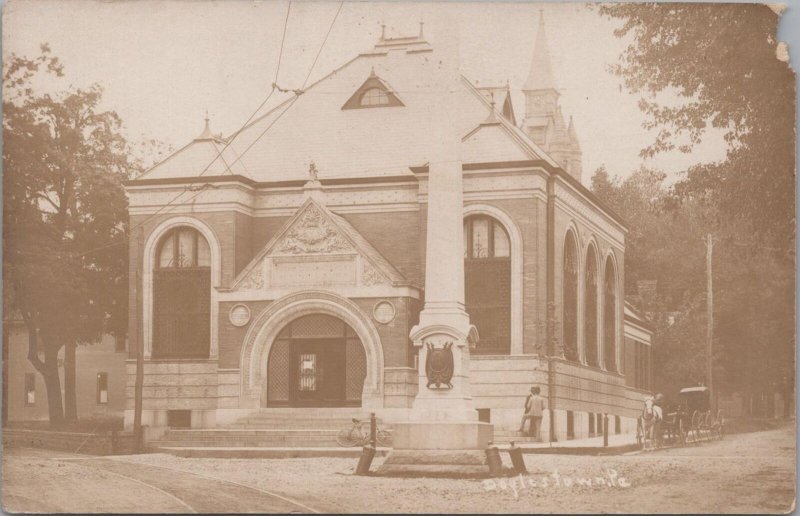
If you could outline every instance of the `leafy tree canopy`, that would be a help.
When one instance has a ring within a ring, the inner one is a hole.
[[[121,182],[139,170],[139,164],[129,158],[129,146],[122,134],[122,123],[116,113],[100,109],[103,88],[96,84],[86,88],[68,87],[56,94],[37,92],[33,85],[40,75],[60,77],[65,72],[46,44],[41,46],[41,55],[33,59],[12,54],[5,62],[3,73],[4,263],[5,315],[17,314],[25,320],[29,336],[29,360],[44,377],[48,392],[51,422],[58,423],[62,415],[57,360],[59,350],[66,344],[95,342],[104,333],[112,333],[121,338],[125,337],[127,310],[127,202]]]

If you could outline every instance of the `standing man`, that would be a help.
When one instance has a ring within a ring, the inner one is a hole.
[[[522,417],[520,433],[525,433],[525,424],[526,420],[530,420],[529,435],[538,440],[540,435],[540,427],[545,404],[544,399],[540,395],[540,388],[537,386],[531,386],[530,393],[526,398],[525,405],[525,411]]]

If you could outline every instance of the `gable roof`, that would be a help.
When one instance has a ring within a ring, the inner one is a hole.
[[[226,141],[219,137],[212,135],[207,122],[203,133],[189,143],[143,173],[137,179],[148,179],[172,177],[191,177],[200,175],[207,176],[236,175],[248,175],[247,169],[234,149],[229,146],[225,147]]]
[[[360,255],[393,285],[397,286],[406,283],[405,277],[378,251],[344,218],[330,211],[326,206],[312,198],[308,198],[294,214],[240,273],[232,283],[231,289],[236,290],[244,284],[251,272],[255,271],[266,257],[287,253],[297,254],[295,236],[292,231],[300,225],[305,217],[319,218],[322,227],[329,232],[327,249],[313,249],[314,244],[311,244],[312,250],[298,254],[325,254],[329,251],[352,254],[354,252]]]
[[[306,179],[309,161],[318,164],[320,179],[413,176],[409,168],[434,161],[439,151],[437,142],[427,135],[454,130],[461,138],[486,119],[490,109],[489,101],[463,77],[457,90],[443,93],[440,82],[439,58],[435,49],[410,47],[406,48],[376,48],[355,58],[308,87],[298,96],[284,96],[283,101],[275,101],[270,110],[237,133],[224,155],[229,169],[257,182],[268,182]],[[372,71],[403,101],[404,106],[393,109],[340,109],[361,86]],[[171,157],[152,168],[146,175],[147,179],[197,177],[207,165],[200,156],[186,162],[170,163]],[[512,128],[509,133],[531,158],[552,161],[542,150],[523,141],[529,139],[520,131]],[[442,120],[437,106],[445,94],[452,96],[458,112]],[[213,153],[207,149],[205,155],[213,160]],[[230,173],[224,168],[216,173]],[[211,175],[216,170],[209,170],[205,175]]]

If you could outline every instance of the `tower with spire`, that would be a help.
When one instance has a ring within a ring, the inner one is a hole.
[[[578,180],[582,180],[582,154],[572,117],[567,125],[559,104],[559,94],[552,70],[543,14],[541,10],[530,71],[523,88],[526,106],[522,128],[532,140],[561,165],[563,169]]]

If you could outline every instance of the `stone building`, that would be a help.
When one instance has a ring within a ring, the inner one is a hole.
[[[454,160],[442,158],[438,144],[444,136],[457,135],[463,181],[464,305],[478,336],[470,351],[470,391],[477,414],[499,427],[516,427],[529,386],[539,384],[553,407],[555,438],[583,437],[598,431],[597,414],[609,413],[613,431],[631,431],[648,386],[642,378],[650,338],[649,327],[624,305],[625,223],[581,184],[581,154],[573,124],[564,126],[543,30],[540,24],[530,76],[525,85],[525,117],[516,117],[507,88],[478,88],[465,76],[443,78],[436,50],[423,36],[386,38],[227,138],[214,135],[208,127],[194,140],[127,186],[130,203],[130,322],[127,425],[133,421],[136,345],[144,348],[143,422],[156,430],[178,422],[195,427],[221,427],[253,413],[284,407],[321,411],[350,407],[356,412],[376,411],[386,420],[404,420],[418,389],[418,354],[409,337],[425,301],[425,270],[438,256],[427,253],[427,235],[437,222],[428,218],[429,178]],[[443,95],[455,110],[440,110]]]

